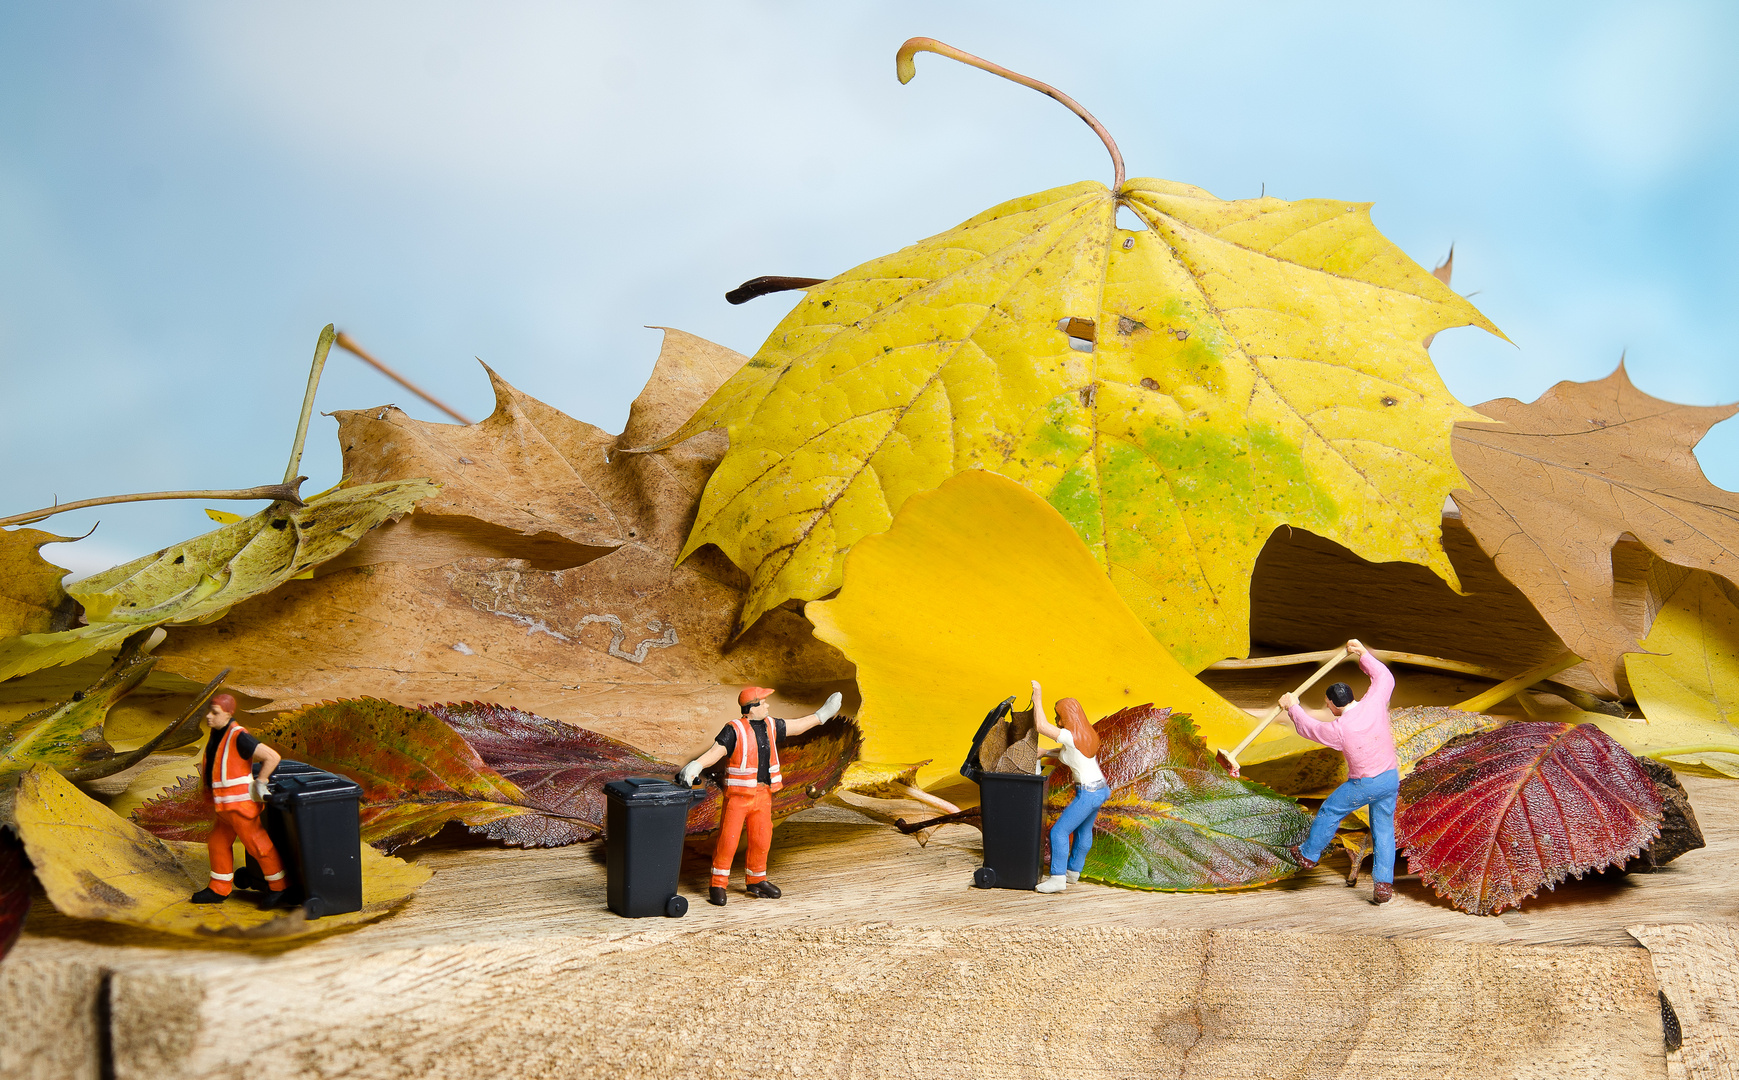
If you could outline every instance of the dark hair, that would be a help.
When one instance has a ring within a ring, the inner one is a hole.
[[[1348,685],[1340,681],[1329,686],[1326,691],[1326,698],[1337,707],[1344,708],[1351,704],[1354,699],[1352,691]]]

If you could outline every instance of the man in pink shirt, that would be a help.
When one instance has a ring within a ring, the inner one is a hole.
[[[1389,703],[1395,683],[1390,671],[1356,639],[1346,642],[1346,650],[1372,682],[1364,698],[1354,701],[1349,685],[1336,682],[1326,690],[1327,705],[1337,719],[1327,722],[1316,720],[1305,711],[1290,692],[1279,698],[1300,736],[1344,752],[1350,779],[1331,794],[1317,813],[1306,841],[1290,850],[1305,869],[1315,866],[1344,818],[1358,808],[1369,805],[1374,859],[1374,904],[1382,904],[1392,899],[1395,853],[1394,816],[1398,791],[1398,763],[1391,727]]]

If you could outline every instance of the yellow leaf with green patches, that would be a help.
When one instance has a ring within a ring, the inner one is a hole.
[[[1020,485],[993,473],[970,470],[907,502],[887,533],[860,541],[847,561],[844,586],[836,599],[806,605],[818,638],[840,649],[856,665],[863,706],[857,720],[865,733],[864,758],[888,763],[932,759],[916,773],[922,785],[956,772],[988,707],[1011,694],[1026,699],[1032,679],[1040,681],[1049,702],[1074,696],[1092,718],[1148,703],[1189,715],[1209,747],[1231,748],[1256,722],[1182,669],[1129,610],[1069,523],[1047,503]],[[1262,742],[1287,735],[1271,726]]]
[[[684,555],[712,542],[752,578],[738,631],[787,598],[816,599],[839,587],[846,553],[862,538],[885,531],[906,500],[967,469],[990,469],[1015,479],[1061,513],[1141,621],[1189,671],[1248,650],[1248,582],[1257,556],[1274,528],[1290,524],[1335,541],[1373,562],[1414,561],[1457,584],[1439,541],[1441,505],[1459,479],[1449,448],[1454,422],[1479,418],[1447,393],[1421,342],[1439,329],[1470,323],[1498,333],[1480,313],[1376,232],[1365,204],[1325,200],[1220,200],[1195,186],[1136,178],[1114,190],[1089,181],[1009,201],[941,234],[812,287],[751,360],[659,448],[723,425],[731,448],[708,482]],[[1139,232],[1115,226],[1120,205],[1146,224]]]
[[[281,939],[337,930],[381,917],[403,903],[432,872],[362,846],[363,909],[310,921],[299,912],[263,911],[241,900],[212,905],[193,905],[188,898],[208,883],[209,859],[206,844],[160,840],[115,814],[46,766],[36,766],[21,777],[15,803],[15,826],[47,897],[62,914],[78,918],[99,919],[186,937],[257,939]]]
[[[265,592],[342,553],[382,521],[401,515],[438,489],[425,479],[337,488],[312,498],[301,508],[278,502],[253,515],[79,582],[68,592],[84,606],[88,625],[55,633],[29,633],[0,642],[0,681],[46,667],[66,664],[117,646],[137,630],[160,625],[193,625],[214,622],[236,604]]]
[[[1667,598],[1642,646],[1655,655],[1635,653],[1625,655],[1626,675],[1648,723],[1639,724],[1618,720],[1600,726],[1632,752],[1674,763],[1699,765],[1739,778],[1739,611],[1722,582],[1704,571],[1691,571]]]

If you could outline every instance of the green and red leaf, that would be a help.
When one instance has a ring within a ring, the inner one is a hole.
[[[1122,710],[1094,724],[1102,745],[1096,758],[1112,791],[1099,813],[1083,877],[1108,884],[1155,891],[1210,892],[1259,886],[1290,875],[1299,869],[1287,850],[1307,833],[1311,818],[1296,802],[1257,783],[1229,776],[1196,732],[1188,715],[1148,704]],[[1061,767],[1052,773],[1046,795],[1047,831],[1075,795],[1070,770]]]
[[[1488,732],[1460,736],[1421,761],[1401,785],[1396,840],[1420,878],[1458,908],[1476,914],[1496,914],[1573,875],[1624,863],[1657,836],[1663,814],[1662,801],[1650,777],[1631,754],[1592,724],[1516,722]]]
[[[439,831],[449,821],[461,822],[474,832],[517,846],[559,846],[595,837],[598,829],[540,807],[512,782],[490,767],[457,731],[436,715],[372,698],[321,703],[284,715],[250,731],[284,756],[347,777],[361,785],[363,839],[389,852]],[[210,810],[203,804],[198,777],[190,777],[161,797],[138,807],[133,820],[164,839],[201,840],[210,831]]]

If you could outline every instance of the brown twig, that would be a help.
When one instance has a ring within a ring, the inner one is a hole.
[[[904,834],[909,835],[926,829],[945,824],[956,823],[974,824],[982,828],[980,807],[971,807],[964,810],[909,824],[904,818],[895,820],[895,827]]]
[[[49,507],[0,519],[0,527],[29,524],[63,512],[96,506],[132,502],[189,499],[212,500],[252,500],[263,499],[288,502],[299,507],[304,504],[298,493],[299,484],[306,477],[297,477],[291,482],[245,489],[225,490],[172,491],[111,496],[81,500]]]
[[[472,421],[414,384],[364,350],[346,332],[339,332],[336,336],[336,344],[357,357],[431,405],[447,414],[462,424],[471,425]]]
[[[916,73],[914,57],[917,52],[929,52],[944,56],[1002,77],[1042,93],[1059,102],[1078,116],[1100,137],[1110,154],[1114,165],[1113,191],[1120,189],[1125,179],[1124,163],[1117,145],[1102,124],[1072,98],[1051,86],[928,37],[914,37],[903,44],[896,55],[896,72],[901,84],[909,83]]]
[[[724,297],[731,305],[740,305],[760,296],[778,292],[807,288],[823,282],[828,279],[800,277],[772,276],[760,276],[744,282],[736,288],[727,292]]]

